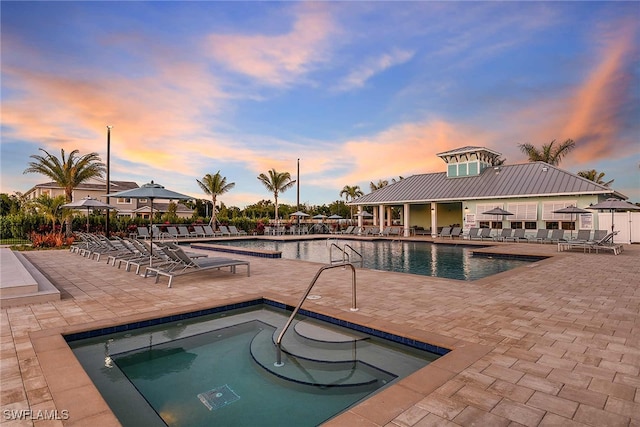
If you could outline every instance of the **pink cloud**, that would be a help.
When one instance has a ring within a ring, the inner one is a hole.
[[[321,3],[303,3],[295,9],[296,13],[295,20],[291,29],[288,33],[279,35],[253,35],[215,34],[208,37],[206,50],[218,61],[224,64],[230,69],[271,85],[280,86],[285,85],[310,71],[316,64],[326,61],[330,35],[336,30],[326,7]]]

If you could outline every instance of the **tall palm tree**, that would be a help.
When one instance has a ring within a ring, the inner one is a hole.
[[[278,172],[274,169],[272,169],[268,172],[268,176],[262,173],[256,178],[265,186],[266,189],[274,194],[275,204],[275,219],[278,220],[278,194],[284,192],[295,184],[297,180],[291,180],[290,172]]]
[[[609,187],[615,180],[611,180],[606,182],[603,179],[606,173],[602,172],[598,172],[594,169],[590,170],[578,171],[577,175],[594,182],[598,184],[603,185]]]
[[[380,179],[377,184],[373,182],[370,182],[370,187],[371,191],[375,191],[376,190],[384,187],[388,185],[389,184],[387,180],[384,180]]]
[[[364,194],[358,185],[353,186],[345,185],[340,193],[340,197],[344,196],[347,203]],[[353,206],[350,206],[350,212],[351,220],[353,217]]]
[[[542,161],[555,166],[559,165],[562,158],[575,148],[575,143],[572,139],[568,139],[559,145],[553,146],[556,144],[556,140],[551,141],[549,144],[543,145],[540,150],[531,144],[519,144],[520,149],[528,156],[530,162]]]
[[[195,179],[203,191],[210,196],[213,204],[211,220],[209,224],[216,228],[216,206],[217,196],[221,195],[229,191],[235,187],[235,183],[227,183],[226,177],[222,177],[219,170],[215,175],[207,174],[203,177],[202,181]]]
[[[48,177],[64,189],[65,197],[65,203],[69,203],[73,201],[73,190],[82,183],[92,178],[102,177],[106,169],[97,153],[93,152],[79,157],[79,150],[73,150],[66,158],[64,149],[61,149],[61,157],[58,158],[43,149],[39,149],[44,155],[34,155],[30,156],[34,161],[28,163],[29,167],[22,173],[39,173]],[[69,237],[72,233],[71,226],[71,214],[66,217],[66,233]]]

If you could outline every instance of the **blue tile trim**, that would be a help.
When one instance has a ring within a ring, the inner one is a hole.
[[[261,298],[242,302],[185,313],[120,325],[106,327],[93,330],[63,335],[64,339],[69,342],[152,326],[219,313],[236,309],[252,307],[259,305],[264,305],[293,312],[295,307],[267,299]],[[367,334],[379,338],[442,356],[452,350],[446,348],[385,332],[375,329],[307,310],[300,308],[299,313],[305,316]]]

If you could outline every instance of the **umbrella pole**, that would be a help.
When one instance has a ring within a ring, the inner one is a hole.
[[[150,216],[150,261],[149,266],[152,267],[153,255],[153,198],[150,198],[151,207]]]

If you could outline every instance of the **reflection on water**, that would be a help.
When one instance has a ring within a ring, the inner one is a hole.
[[[423,275],[462,280],[475,280],[531,263],[531,261],[519,259],[499,259],[473,256],[472,251],[476,247],[468,247],[461,245],[433,244],[426,242],[386,241],[364,241],[363,240],[333,239],[290,241],[250,240],[216,241],[216,244],[263,250],[280,251],[283,258],[303,260],[322,263],[330,263],[330,247],[333,242],[342,248],[347,244],[363,255],[365,268]]]

